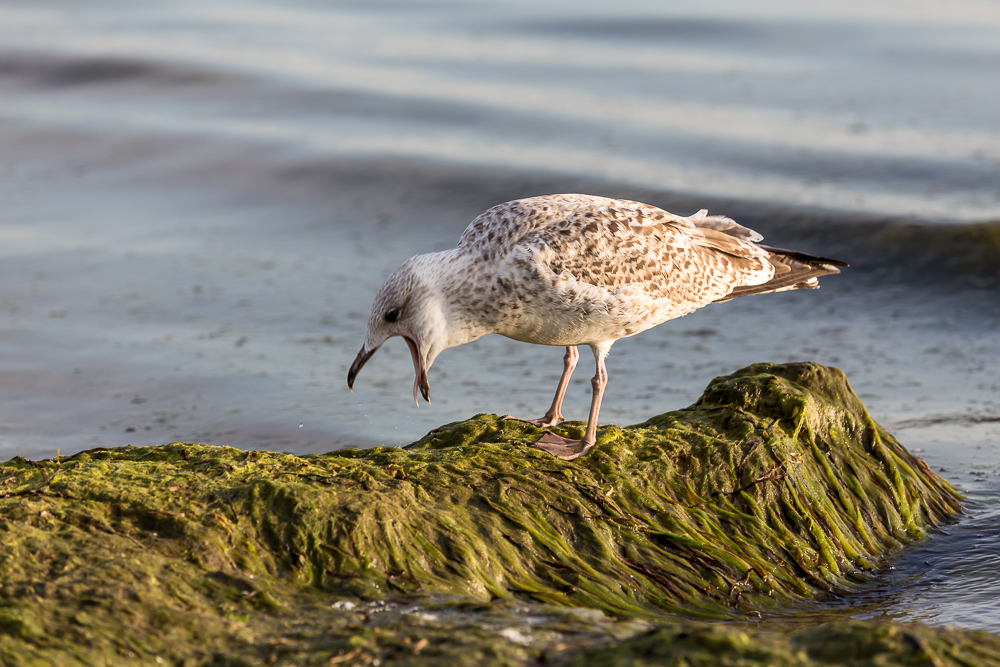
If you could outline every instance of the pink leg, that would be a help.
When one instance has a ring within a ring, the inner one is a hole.
[[[604,391],[607,385],[608,379],[605,362],[611,344],[591,344],[596,360],[596,373],[591,382],[593,391],[588,423],[584,438],[580,441],[568,439],[551,433],[546,433],[533,446],[564,460],[572,460],[587,454],[596,443],[596,433],[598,425],[598,418]]]
[[[552,403],[549,409],[541,419],[522,419],[514,418],[508,415],[503,418],[507,419],[517,419],[541,427],[547,427],[556,425],[562,421],[561,407],[571,376],[577,365],[579,358],[579,352],[575,346],[567,346],[564,358],[564,368]]]

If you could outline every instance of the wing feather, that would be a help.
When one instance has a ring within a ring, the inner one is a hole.
[[[609,290],[639,288],[652,298],[706,302],[720,298],[739,286],[761,284],[775,275],[766,253],[746,239],[757,239],[760,235],[721,216],[708,216],[704,210],[688,218],[672,214],[650,205],[585,195],[554,195],[513,201],[492,208],[472,222],[461,238],[458,246],[479,254],[483,261],[496,261],[516,249],[530,250],[536,265],[562,276]]]

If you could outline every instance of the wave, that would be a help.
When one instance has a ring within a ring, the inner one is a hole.
[[[149,88],[171,88],[196,85],[215,85],[235,77],[231,74],[176,62],[168,62],[107,56],[64,55],[34,51],[30,52],[0,52],[0,77],[17,80],[31,86],[43,88],[63,88],[77,86],[140,82]]]

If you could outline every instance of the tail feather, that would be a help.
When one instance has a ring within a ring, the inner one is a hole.
[[[745,296],[786,291],[796,289],[819,289],[818,277],[840,273],[839,267],[848,267],[847,263],[838,260],[810,255],[806,253],[758,245],[768,253],[768,260],[775,268],[775,276],[765,284],[738,287],[726,296],[716,301],[718,303]]]

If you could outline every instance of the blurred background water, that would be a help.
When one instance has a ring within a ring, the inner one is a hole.
[[[1000,7],[995,0],[787,2],[520,2],[513,0],[314,2],[0,1],[0,456],[48,457],[93,447],[187,441],[299,452],[412,442],[432,427],[483,411],[538,416],[547,406],[560,371],[562,351],[489,337],[443,354],[431,373],[433,406],[412,404],[410,360],[403,341],[390,341],[366,367],[351,395],[344,377],[362,341],[370,299],[384,278],[409,255],[451,247],[471,218],[496,203],[530,195],[576,191],[642,200],[685,215],[704,207],[760,230],[770,243],[838,257],[854,265],[815,292],[770,295],[714,306],[615,345],[602,419],[625,425],[692,403],[711,378],[757,361],[813,360],[843,368],[875,418],[970,495],[969,515],[949,532],[903,554],[880,585],[834,609],[1000,630],[1000,398]],[[585,418],[591,370],[585,354],[563,411],[572,419]]]

